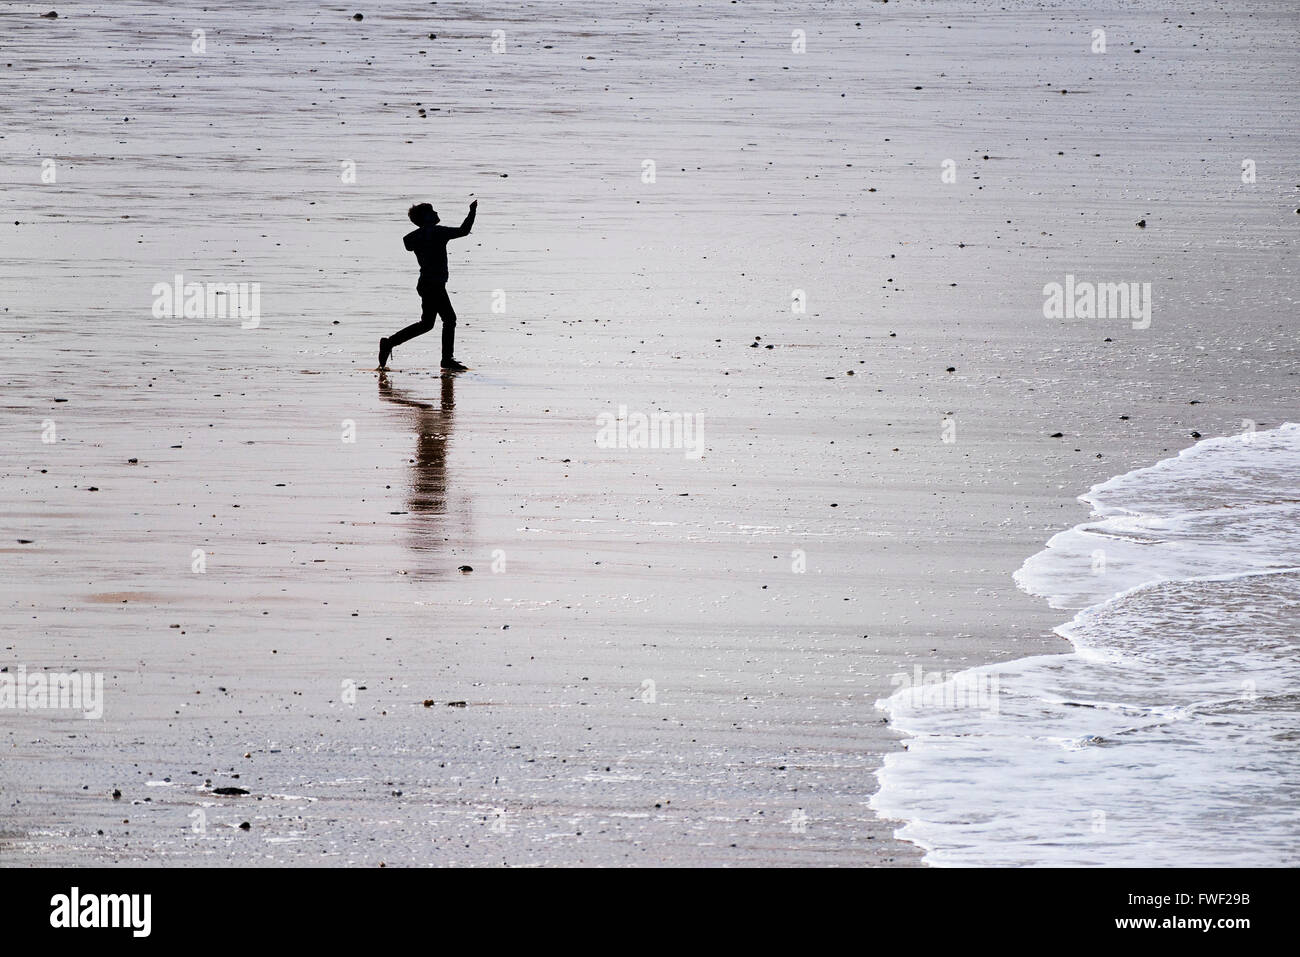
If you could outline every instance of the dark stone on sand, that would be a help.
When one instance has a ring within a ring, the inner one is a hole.
[[[458,567],[459,571],[463,573],[469,573],[473,571],[472,566],[466,565],[462,565]]]
[[[238,796],[250,794],[248,790],[236,787],[222,787],[213,789],[214,794],[226,796]]]
[[[1202,434],[1197,431],[1191,431],[1191,437],[1195,439],[1200,439]]]
[[[447,706],[450,707],[464,708],[467,707],[467,702],[462,700],[463,701],[453,701],[447,702]]]
[[[352,18],[355,21],[361,21],[364,19],[363,14],[359,13],[355,13]]]
[[[1058,431],[1059,432],[1053,433],[1049,437],[1058,438],[1063,437],[1063,433]]]
[[[121,800],[121,793],[119,789],[115,789],[112,793],[112,798],[115,800]]]
[[[1146,223],[1145,219],[1137,221],[1136,225],[1140,228],[1146,228]]]
[[[435,703],[433,699],[425,699],[422,703],[424,707],[429,708]]]
[[[246,831],[251,830],[251,824],[246,821],[239,824],[239,829]]]
[[[42,18],[53,19],[57,19],[58,15],[57,11],[52,10],[48,12],[40,15]]]
[[[950,367],[945,368],[947,372],[951,373],[956,371],[955,367]]]

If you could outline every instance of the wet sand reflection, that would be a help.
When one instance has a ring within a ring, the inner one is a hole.
[[[415,431],[416,440],[406,507],[411,519],[407,522],[411,549],[419,560],[411,575],[422,580],[445,577],[457,571],[448,554],[455,546],[467,544],[470,535],[469,503],[458,498],[448,476],[447,459],[450,439],[454,428],[455,375],[441,375],[440,399],[436,405],[417,396],[409,390],[395,387],[386,373],[381,372],[378,381],[379,397],[399,409],[403,418]]]

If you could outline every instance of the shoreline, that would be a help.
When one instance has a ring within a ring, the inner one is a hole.
[[[936,866],[1284,866],[1294,853],[1294,826],[1260,807],[1286,790],[1295,773],[1271,747],[1296,722],[1285,705],[1295,678],[1287,670],[1285,610],[1294,605],[1298,563],[1285,491],[1300,457],[1300,425],[1286,422],[1273,429],[1202,438],[1177,454],[1095,485],[1079,497],[1091,510],[1090,518],[1055,536],[1016,572],[1017,585],[1069,617],[1053,630],[1072,647],[1065,656],[1037,656],[960,672],[936,687],[914,681],[880,704],[912,746],[887,757],[872,808],[905,822],[902,830]],[[1013,802],[998,801],[994,780],[1016,796]]]

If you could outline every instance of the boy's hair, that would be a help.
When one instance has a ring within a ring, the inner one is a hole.
[[[413,205],[408,209],[408,217],[415,225],[419,226],[430,219],[435,213],[431,205],[427,202]]]

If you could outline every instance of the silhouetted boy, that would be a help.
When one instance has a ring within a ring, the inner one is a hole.
[[[404,236],[405,248],[415,253],[420,267],[420,275],[417,288],[422,304],[422,318],[391,336],[380,339],[379,368],[384,369],[393,348],[432,329],[437,315],[443,319],[441,369],[453,371],[463,371],[466,367],[454,358],[454,342],[456,317],[445,288],[448,277],[446,246],[449,240],[469,235],[475,219],[477,203],[477,199],[471,203],[468,215],[459,227],[438,226],[439,216],[428,203],[413,205],[407,215],[418,228]]]

